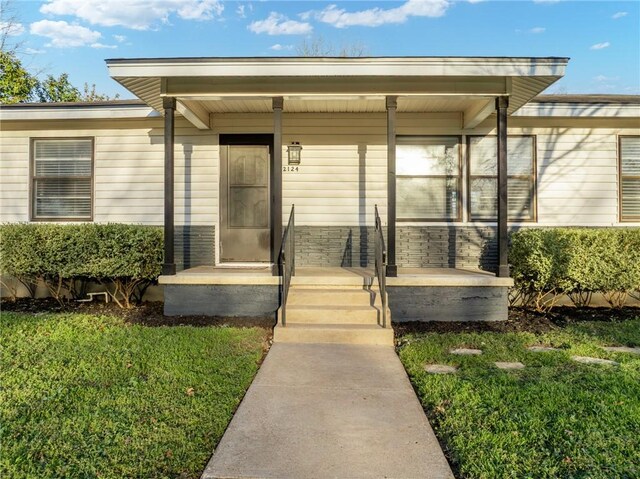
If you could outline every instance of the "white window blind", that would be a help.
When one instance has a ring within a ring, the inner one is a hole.
[[[398,220],[431,221],[459,220],[460,162],[458,137],[399,137],[396,152],[396,188],[397,216]]]
[[[93,143],[92,139],[54,139],[50,140],[41,139],[33,141],[33,219],[58,219],[81,220],[91,219],[92,214],[92,177]]]
[[[495,136],[469,137],[469,200],[470,218],[474,220],[495,220],[497,216],[497,141]],[[508,185],[508,214],[510,220],[531,220],[535,219],[534,206],[535,177],[534,170],[534,136],[509,136],[507,140],[507,149],[508,163],[507,167]]]
[[[621,216],[621,220],[632,221],[640,221],[640,136],[636,137],[620,137],[620,158],[621,206],[620,210]]]

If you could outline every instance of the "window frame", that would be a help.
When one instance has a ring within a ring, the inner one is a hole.
[[[456,138],[458,147],[458,165],[457,174],[455,177],[444,175],[401,175],[395,174],[396,190],[396,210],[397,208],[397,198],[398,178],[424,178],[429,179],[434,178],[438,179],[457,178],[457,195],[456,202],[457,216],[454,218],[423,218],[419,217],[403,218],[398,217],[396,212],[396,222],[435,223],[454,223],[462,221],[462,211],[463,167],[462,148],[463,144],[462,139],[462,135],[396,135],[396,164],[393,169],[397,168],[397,148],[400,144],[398,140],[406,141],[430,138]]]
[[[29,168],[29,222],[94,222],[95,184],[95,137],[86,136],[80,137],[30,137]],[[69,179],[86,178],[85,176],[81,177],[75,176],[35,177],[35,143],[38,141],[50,141],[63,140],[75,140],[90,141],[91,145],[91,169],[90,182],[91,186],[90,203],[90,216],[86,217],[66,217],[36,216],[34,210],[35,200],[34,196],[36,179],[58,178]]]
[[[618,221],[621,223],[636,223],[640,222],[640,215],[628,217],[625,218],[623,214],[623,187],[622,189],[623,179],[628,178],[640,180],[640,175],[623,175],[622,170],[622,140],[625,138],[636,138],[640,139],[640,135],[618,135],[617,147],[618,191]]]
[[[531,218],[508,218],[508,222],[517,223],[538,223],[538,203],[537,174],[537,135],[533,134],[514,134],[507,136],[507,142],[509,138],[530,138],[532,142],[532,171],[531,175],[507,175],[507,180],[512,179],[524,179],[531,180],[532,190],[532,197],[531,206],[532,214]],[[497,175],[471,175],[471,162],[472,158],[471,151],[471,144],[472,138],[496,138],[497,144],[497,135],[467,135],[466,142],[466,157],[467,209],[467,217],[469,222],[497,223],[497,216],[493,218],[475,218],[472,216],[471,205],[472,198],[471,191],[471,180],[477,178],[491,179],[495,178],[497,183]]]

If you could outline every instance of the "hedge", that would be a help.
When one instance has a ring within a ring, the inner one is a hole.
[[[45,283],[53,297],[62,303],[68,295],[76,299],[84,295],[87,282],[92,281],[104,284],[112,298],[121,306],[130,307],[132,299],[141,299],[145,289],[156,280],[161,271],[163,256],[163,235],[159,228],[135,225],[113,224],[28,224],[21,223],[0,225],[0,274],[13,277],[25,285],[33,296],[36,286],[41,280]]]
[[[543,311],[550,310],[563,295],[569,296],[576,306],[587,306],[593,293],[601,293],[612,307],[622,307],[629,295],[640,300],[640,228],[528,228],[512,233],[509,260],[515,284],[511,301]]]

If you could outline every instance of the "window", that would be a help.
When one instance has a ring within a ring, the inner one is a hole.
[[[620,180],[620,221],[640,221],[640,136],[631,137],[619,137],[619,158]]]
[[[497,220],[497,143],[495,135],[482,137],[470,137],[468,145],[469,153],[469,215],[471,220]],[[535,221],[535,138],[531,136],[509,136],[507,140],[508,169],[508,216],[510,220]]]
[[[93,139],[33,139],[32,144],[32,220],[90,220],[92,216],[92,183],[93,161]]]
[[[460,220],[460,158],[458,137],[398,137],[396,152],[396,188],[397,220],[438,221]]]

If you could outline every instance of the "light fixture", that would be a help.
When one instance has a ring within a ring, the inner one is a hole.
[[[301,154],[302,146],[297,142],[292,142],[288,147],[287,151],[288,155],[288,165],[300,165],[301,161]]]

